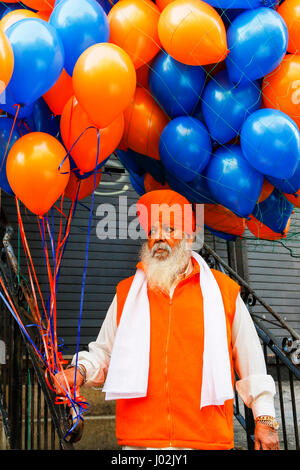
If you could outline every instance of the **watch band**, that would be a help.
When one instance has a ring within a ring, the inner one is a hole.
[[[82,376],[85,384],[86,380],[86,372],[84,367],[79,364],[75,365],[71,364],[67,366],[67,370],[69,368],[77,368],[77,369]]]
[[[279,424],[277,420],[272,416],[262,415],[263,416],[258,416],[255,421],[256,423],[259,422],[268,426],[277,431],[279,427]]]

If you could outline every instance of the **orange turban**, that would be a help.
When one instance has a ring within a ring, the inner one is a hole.
[[[180,194],[172,190],[166,189],[161,189],[148,192],[141,196],[137,204],[137,213],[139,221],[142,227],[148,235],[152,225],[158,221],[174,228],[178,228],[183,232],[191,234],[195,232],[195,217],[192,206],[186,198]]]

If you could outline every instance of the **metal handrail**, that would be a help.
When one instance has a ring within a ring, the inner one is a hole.
[[[277,385],[277,389],[276,400],[278,419],[280,423],[280,442],[285,450],[293,449],[300,450],[299,432],[299,428],[297,416],[297,402],[294,388],[300,379],[300,369],[298,363],[294,364],[290,358],[291,349],[287,349],[276,339],[265,325],[262,325],[262,320],[273,324],[272,321],[266,320],[250,312],[259,337],[261,340],[268,371],[273,375]],[[258,301],[272,317],[276,325],[283,329],[283,331],[290,335],[298,347],[299,334],[281,317],[259,296],[256,293],[245,280],[220,257],[220,256],[205,243],[200,253],[212,268],[213,267],[227,274],[232,278],[241,286],[243,291],[241,294],[245,302],[251,307]],[[244,413],[241,409],[237,393],[235,394],[234,413],[235,417],[238,422],[246,432],[246,447],[251,450],[254,448],[254,420],[251,410],[244,405]],[[282,377],[282,374],[286,376],[285,381]]]

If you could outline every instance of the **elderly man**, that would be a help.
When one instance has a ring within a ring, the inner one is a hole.
[[[228,450],[234,448],[233,417],[233,393],[235,370],[239,378],[236,384],[237,390],[246,405],[252,409],[255,419],[255,449],[278,449],[277,423],[274,410],[275,385],[271,376],[267,375],[262,349],[254,326],[248,311],[240,296],[238,285],[223,273],[210,269],[204,261],[192,248],[195,226],[195,221],[191,205],[182,195],[167,189],[148,192],[140,198],[137,206],[139,221],[149,237],[141,248],[141,256],[135,275],[120,282],[96,341],[89,344],[89,351],[81,352],[73,358],[71,367],[57,375],[57,392],[61,393],[64,384],[79,387],[84,384],[88,386],[102,386],[107,399],[116,399],[116,432],[118,443],[126,449],[189,449]]]

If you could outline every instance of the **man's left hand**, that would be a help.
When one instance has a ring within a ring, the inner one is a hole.
[[[255,428],[255,450],[279,450],[279,441],[278,432],[270,427],[262,423],[257,422]]]

